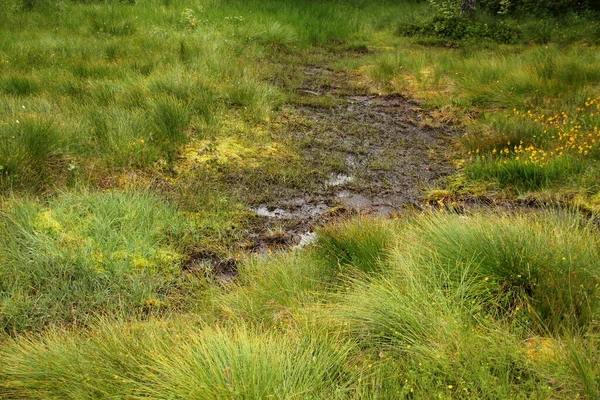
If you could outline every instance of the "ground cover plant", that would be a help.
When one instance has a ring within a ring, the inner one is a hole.
[[[476,12],[460,13],[460,1],[314,0],[294,1],[180,0],[97,1],[9,0],[0,16],[0,399],[212,398],[599,398],[600,234],[597,227],[600,88],[600,20],[595,2],[542,1],[480,1]],[[506,211],[484,208],[479,200],[502,205]]]
[[[500,215],[490,230],[488,215],[437,214],[420,216],[401,225],[388,221],[359,220],[323,230],[324,239],[302,253],[275,256],[242,264],[238,283],[225,292],[212,292],[216,325],[196,314],[144,321],[99,319],[86,331],[55,329],[40,336],[25,335],[4,342],[0,353],[6,362],[0,368],[1,392],[10,398],[90,398],[117,395],[178,398],[266,397],[343,398],[425,396],[496,398],[501,397],[572,397],[597,395],[599,380],[596,351],[598,304],[598,231],[585,220],[572,214]],[[320,269],[324,254],[338,255],[339,267]],[[384,228],[395,240],[380,240],[381,248],[371,243]],[[345,229],[362,229],[353,241],[344,241]],[[361,269],[375,258],[381,267],[377,269]],[[350,261],[341,250],[358,255]],[[523,238],[534,232],[534,240]]]
[[[166,293],[174,283],[183,261],[183,245],[192,231],[190,224],[172,208],[146,193],[89,193],[75,192],[60,196],[45,205],[25,200],[13,203],[3,211],[1,248],[3,265],[2,274],[2,309],[0,326],[5,333],[40,329],[46,325],[84,322],[94,314],[127,312],[131,310],[148,311],[160,307]]]

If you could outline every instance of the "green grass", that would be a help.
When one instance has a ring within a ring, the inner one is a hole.
[[[570,214],[502,215],[492,222],[489,215],[436,214],[384,224],[392,236],[385,268],[377,276],[355,273],[341,278],[342,284],[332,293],[330,272],[319,262],[320,244],[296,254],[281,254],[242,263],[238,282],[224,290],[203,291],[215,307],[208,313],[169,318],[119,321],[95,317],[86,329],[51,329],[41,336],[19,335],[0,344],[0,393],[11,398],[90,398],[115,395],[184,398],[218,398],[230,396],[245,398],[383,398],[412,396],[461,398],[536,397],[571,398],[581,394],[594,398],[600,377],[596,364],[598,297],[598,233],[586,220]],[[342,225],[350,230],[361,229],[365,235],[346,246],[367,248],[371,235],[377,235],[383,222],[360,220]],[[378,252],[377,248],[364,260],[368,263]],[[340,229],[337,234],[342,239],[346,232]]]
[[[527,163],[527,160],[514,159],[502,160],[476,160],[465,169],[467,177],[475,181],[493,182],[497,187],[502,188],[510,187],[522,193],[533,192],[542,188],[566,186],[577,186],[571,181],[578,178],[589,165],[576,158],[561,157],[550,161],[546,164],[542,165]]]
[[[557,193],[568,201],[581,189],[595,191],[595,184],[586,175],[585,171],[595,171],[598,121],[596,108],[599,78],[597,46],[576,42],[560,46],[553,44],[542,45],[484,46],[469,42],[456,49],[435,48],[426,49],[412,45],[403,39],[398,42],[396,54],[385,54],[376,58],[369,74],[380,82],[388,82],[384,88],[388,91],[411,91],[428,104],[441,107],[465,126],[466,134],[461,140],[464,170],[467,180],[464,192],[479,193],[479,183],[489,184],[492,190],[500,190],[511,195],[527,193],[543,199],[545,190]]]
[[[5,334],[41,329],[46,325],[85,324],[96,315],[117,313],[125,315],[153,311],[160,308],[180,273],[183,247],[191,229],[190,224],[178,214],[176,210],[148,194],[75,192],[58,196],[47,203],[25,200],[13,202],[2,211],[0,249],[2,263],[1,276],[0,327]]]
[[[329,271],[328,274],[333,278],[358,272],[366,274],[376,274],[386,267],[387,258],[394,239],[394,233],[390,226],[384,221],[365,219],[350,223],[328,226],[318,231],[318,242],[316,248],[316,257],[323,270]]]
[[[466,276],[486,282],[482,293],[477,293],[479,301],[488,298],[492,312],[509,313],[522,310],[531,321],[531,326],[543,334],[547,332],[575,331],[590,325],[596,317],[598,278],[597,248],[594,228],[573,217],[552,215],[548,216],[516,217],[501,217],[487,221],[477,216],[462,218],[445,218],[424,222],[424,245],[431,253],[431,257],[451,269],[455,268],[450,279],[459,282]]]
[[[24,396],[31,399],[63,398],[68,399],[89,399],[116,395],[130,397],[189,399],[214,399],[230,397],[251,399],[264,398],[318,398],[334,396],[347,388],[344,359],[350,347],[325,334],[306,333],[301,331],[293,333],[262,332],[245,328],[202,328],[190,321],[180,319],[172,321],[150,321],[146,323],[116,323],[103,322],[92,338],[82,332],[70,334],[49,333],[43,342],[24,340],[3,348],[1,357],[7,361],[0,368],[0,393],[15,398]],[[48,368],[43,374],[37,367],[44,363]],[[19,386],[10,384],[16,380],[20,382]]]
[[[0,335],[0,398],[48,399],[145,398],[323,398],[342,399],[439,398],[599,398],[598,323],[600,312],[599,234],[593,220],[564,211],[551,212],[418,215],[383,221],[362,217],[318,229],[318,242],[306,249],[248,257],[243,250],[255,221],[247,204],[274,201],[288,188],[313,193],[320,160],[305,160],[300,144],[285,129],[299,122],[292,105],[331,107],[339,105],[337,74],[346,73],[352,84],[370,94],[400,94],[417,98],[433,119],[453,120],[466,134],[456,141],[457,175],[452,199],[474,195],[560,199],[592,210],[600,202],[597,181],[600,64],[597,15],[590,13],[538,18],[480,15],[464,37],[400,37],[403,28],[431,19],[429,2],[367,1],[304,1],[141,0],[137,2],[13,1],[0,14]],[[196,253],[235,258],[239,274],[234,283],[219,282]],[[297,93],[306,84],[317,84],[329,93],[317,99]],[[320,67],[333,71],[331,79],[317,76]]]
[[[65,173],[68,168],[65,164],[65,160],[62,154],[65,148],[64,139],[56,122],[52,119],[40,118],[27,118],[12,121],[0,132],[0,184],[10,185],[17,184],[21,181],[30,181],[37,184],[50,180],[52,175],[58,173]]]

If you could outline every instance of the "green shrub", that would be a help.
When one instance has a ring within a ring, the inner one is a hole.
[[[415,24],[401,25],[398,33],[411,36],[420,35],[431,36],[450,41],[459,41],[473,39],[488,39],[500,43],[516,43],[521,36],[519,27],[506,21],[495,19],[487,19],[483,22],[479,21],[475,22],[459,14],[448,15],[438,14],[431,18]]]

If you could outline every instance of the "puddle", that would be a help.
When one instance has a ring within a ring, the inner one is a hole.
[[[251,208],[249,210],[259,216],[271,218],[290,218],[291,214],[282,209],[276,208],[271,211],[265,206],[261,206],[255,209]]]
[[[337,175],[332,175],[328,181],[326,183],[327,186],[332,187],[339,186],[343,185],[347,183],[353,182],[354,178],[355,177],[343,174],[335,174]]]
[[[370,199],[363,195],[358,193],[354,193],[346,191],[343,191],[339,193],[338,192],[337,196],[343,204],[347,206],[355,209],[364,211],[369,209],[373,206],[373,202]]]
[[[317,240],[317,234],[318,233],[309,231],[299,235],[299,241],[297,245],[293,248],[299,249],[307,246],[316,242]]]
[[[311,204],[304,203],[292,209],[274,208],[270,209],[266,206],[262,205],[257,208],[250,208],[249,210],[258,216],[276,219],[304,219],[318,216],[332,208],[325,203]]]

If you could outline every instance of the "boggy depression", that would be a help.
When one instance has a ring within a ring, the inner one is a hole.
[[[456,134],[454,127],[441,123],[430,123],[436,119],[416,102],[399,95],[373,95],[353,87],[347,74],[323,68],[308,68],[303,71],[305,77],[304,84],[295,90],[295,102],[289,106],[297,117],[288,121],[285,127],[286,133],[297,145],[306,165],[321,172],[313,176],[314,182],[307,188],[291,188],[284,185],[276,191],[277,195],[257,202],[249,195],[245,200],[260,222],[250,236],[257,249],[268,247],[274,235],[281,244],[305,244],[314,238],[312,231],[317,224],[329,222],[333,219],[357,213],[387,216],[398,214],[407,208],[421,208],[424,191],[435,186],[439,179],[453,172],[448,151]]]

